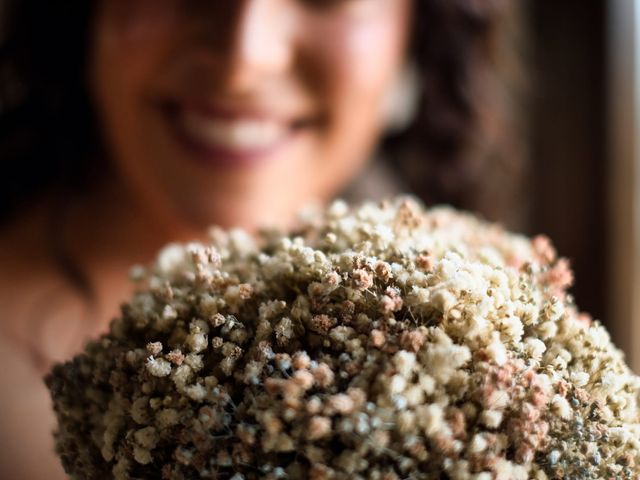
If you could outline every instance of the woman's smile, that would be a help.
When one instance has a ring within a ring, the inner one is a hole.
[[[282,158],[282,154],[291,144],[317,124],[310,115],[292,115],[279,113],[271,109],[255,105],[244,104],[233,106],[222,106],[206,101],[185,101],[183,102],[167,102],[164,106],[163,111],[171,133],[181,148],[187,152],[187,157],[201,164],[224,168],[247,167],[261,164]]]

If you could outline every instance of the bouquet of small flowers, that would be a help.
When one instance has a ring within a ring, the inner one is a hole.
[[[103,337],[88,344],[84,353],[53,369],[47,379],[58,420],[57,450],[67,472],[76,479],[382,479],[524,480],[529,479],[637,479],[640,474],[640,379],[632,373],[600,323],[579,312],[566,291],[573,278],[566,260],[558,257],[548,239],[517,236],[468,214],[442,207],[427,210],[410,197],[351,208],[341,201],[307,218],[297,230],[286,234],[270,231],[253,238],[241,231],[212,230],[210,244],[171,245],[161,251],[154,265],[132,272],[140,288]]]

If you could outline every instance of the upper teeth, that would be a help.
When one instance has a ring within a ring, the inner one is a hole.
[[[189,111],[182,116],[182,124],[185,132],[199,142],[213,147],[237,150],[249,150],[270,147],[283,138],[286,132],[284,125],[273,121],[261,120],[212,119]]]

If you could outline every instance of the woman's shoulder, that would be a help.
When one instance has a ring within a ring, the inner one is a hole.
[[[30,362],[26,361],[20,347],[0,335],[0,355],[3,367],[0,371],[0,381],[4,387],[0,400],[0,421],[2,425],[0,432],[0,442],[4,445],[0,452],[0,478],[45,478],[53,480],[66,478],[59,461],[53,453],[54,449],[53,434],[55,423],[50,397],[42,379],[42,375]]]
[[[54,337],[49,334],[51,325],[46,314],[37,314],[46,310],[37,306],[41,298],[46,298],[46,291],[52,291],[56,282],[52,262],[47,259],[46,250],[37,217],[26,217],[4,226],[0,233],[0,361],[4,367],[0,371],[0,383],[11,388],[6,388],[0,398],[0,420],[3,426],[0,439],[6,447],[0,451],[0,478],[41,478],[46,473],[47,478],[65,478],[60,463],[53,454],[53,439],[52,434],[55,424],[47,391],[41,378],[49,366]],[[38,452],[38,462],[32,462],[34,452]]]

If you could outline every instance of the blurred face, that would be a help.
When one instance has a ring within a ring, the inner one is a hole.
[[[107,149],[117,173],[150,215],[175,228],[200,229],[210,224],[251,228],[264,224],[285,224],[306,201],[326,200],[351,179],[370,154],[383,123],[382,107],[386,94],[403,59],[410,13],[410,0],[102,0],[95,18],[90,84]]]

